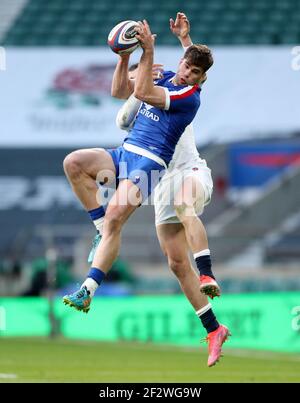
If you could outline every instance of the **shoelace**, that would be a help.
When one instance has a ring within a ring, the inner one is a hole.
[[[85,288],[83,288],[79,290],[76,295],[77,298],[82,298],[85,294]]]

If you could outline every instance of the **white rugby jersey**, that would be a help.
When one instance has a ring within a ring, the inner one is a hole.
[[[196,162],[202,161],[199,156],[196,146],[195,141],[193,126],[194,125],[190,124],[186,128],[180,139],[177,144],[171,161],[168,168],[168,172],[176,168],[177,169],[184,165],[188,166],[192,165]]]

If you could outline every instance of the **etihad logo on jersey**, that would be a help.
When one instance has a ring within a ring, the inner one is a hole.
[[[146,103],[144,103],[144,108],[140,110],[140,114],[144,115],[145,117],[149,118],[154,121],[156,121],[156,122],[160,120],[159,116],[158,116],[152,112],[148,111],[153,108],[154,108],[153,106]]]
[[[144,104],[145,108],[148,110],[152,109],[154,107],[152,105],[145,103]]]

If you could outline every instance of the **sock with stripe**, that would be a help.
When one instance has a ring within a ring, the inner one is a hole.
[[[101,236],[103,233],[103,226],[105,214],[105,207],[102,206],[95,209],[91,210],[88,211],[88,212],[97,230],[100,234]]]
[[[212,307],[210,303],[208,303],[208,304],[196,312],[197,315],[200,319],[203,325],[207,332],[208,333],[215,331],[220,325],[219,324],[213,312]]]
[[[106,274],[98,268],[92,267],[89,272],[87,277],[83,284],[81,286],[82,289],[85,285],[89,292],[91,297],[93,297],[96,290],[99,286],[103,280],[105,278]]]
[[[212,272],[211,267],[212,266],[211,261],[210,251],[209,249],[205,249],[201,251],[194,254],[193,256],[200,274],[200,275],[204,275],[209,276],[214,279],[216,279],[215,278]]]

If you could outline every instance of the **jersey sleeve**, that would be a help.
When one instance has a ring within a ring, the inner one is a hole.
[[[186,86],[180,89],[176,90],[171,88],[164,87],[166,97],[165,110],[176,111],[180,111],[189,110],[199,106],[199,85],[193,86]]]
[[[116,123],[119,128],[123,130],[127,130],[128,131],[133,125],[137,114],[142,102],[134,97],[134,95],[131,95],[128,99],[123,105],[119,111],[116,118]]]

